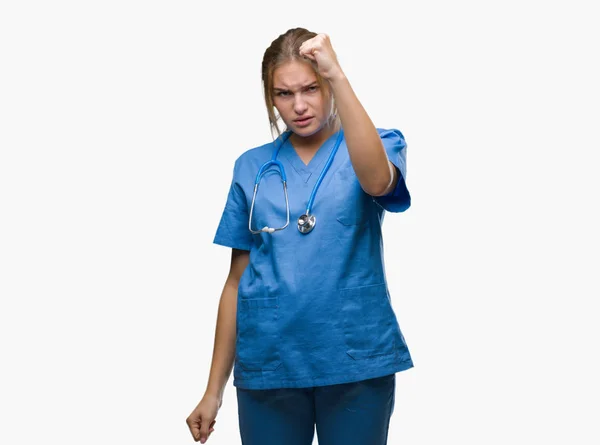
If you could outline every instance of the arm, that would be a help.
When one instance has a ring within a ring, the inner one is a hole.
[[[398,180],[396,168],[389,160],[380,137],[375,127],[353,90],[348,80],[340,69],[340,73],[329,81],[331,85],[338,112],[342,125],[350,159],[357,177],[364,191],[373,196],[383,196],[394,189]]]
[[[207,387],[205,393],[222,401],[223,392],[231,372],[235,356],[236,326],[237,297],[239,281],[249,262],[249,252],[244,250],[232,249],[230,270],[223,289],[219,305],[215,334],[212,361]]]
[[[230,270],[221,295],[218,311],[211,367],[207,386],[202,399],[186,420],[191,433],[195,441],[205,442],[213,431],[217,413],[222,403],[223,393],[231,372],[235,356],[236,326],[237,297],[239,281],[249,261],[249,252],[244,250],[232,249]]]
[[[342,125],[349,154],[354,170],[363,189],[367,193],[373,196],[382,196],[394,190],[398,180],[398,175],[395,166],[389,161],[384,147],[376,128],[357,97],[337,60],[328,36],[324,34],[320,34],[305,42],[301,48],[301,54],[312,60],[316,61],[321,75],[329,81]]]

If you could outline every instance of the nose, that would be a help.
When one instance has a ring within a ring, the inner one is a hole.
[[[308,106],[301,93],[297,93],[295,96],[294,101],[294,110],[298,115],[302,115],[307,110]]]

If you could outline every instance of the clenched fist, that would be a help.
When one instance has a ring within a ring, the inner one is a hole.
[[[205,395],[186,420],[186,422],[193,437],[196,442],[205,443],[210,435],[214,430],[214,426],[216,422],[216,417],[222,401],[216,397]]]
[[[316,63],[317,70],[322,77],[328,80],[330,80],[342,74],[342,70],[338,62],[336,54],[331,44],[329,36],[322,33],[304,42],[299,49],[300,55]]]

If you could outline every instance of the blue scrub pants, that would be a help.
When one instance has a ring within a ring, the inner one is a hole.
[[[237,388],[238,411],[240,432],[243,445],[312,445],[316,426],[319,445],[386,445],[390,418],[393,412],[395,399],[395,374],[382,377],[344,384],[303,388],[290,388],[263,390],[249,390]]]

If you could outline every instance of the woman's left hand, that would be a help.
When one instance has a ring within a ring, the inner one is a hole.
[[[305,57],[310,60],[316,62],[318,72],[325,79],[330,80],[342,74],[342,70],[338,62],[336,54],[332,47],[330,39],[328,35],[322,33],[304,42],[299,49],[300,55]]]

